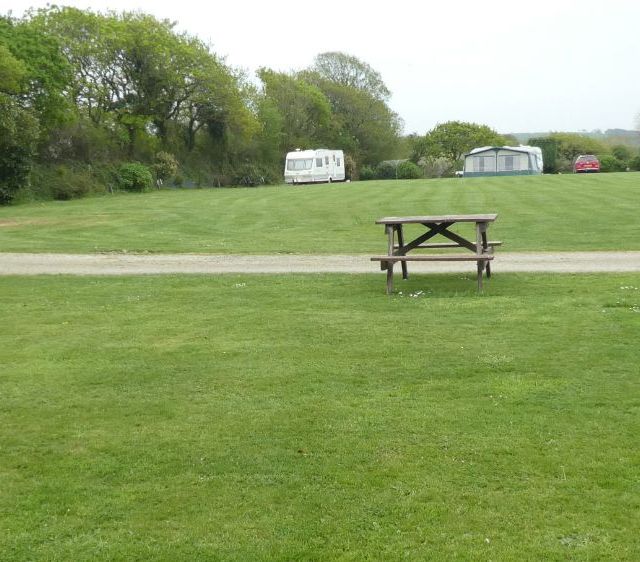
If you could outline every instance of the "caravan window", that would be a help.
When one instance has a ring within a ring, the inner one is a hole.
[[[316,167],[322,167],[322,158],[316,158]]]
[[[341,165],[341,159],[338,157],[336,161],[338,167],[342,166]]]
[[[312,167],[313,159],[294,158],[287,161],[287,170],[292,171],[310,170]]]
[[[329,157],[327,156],[325,156],[325,164],[328,165],[329,163]]]

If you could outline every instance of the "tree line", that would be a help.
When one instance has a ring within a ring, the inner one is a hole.
[[[461,155],[478,146],[518,144],[516,140],[499,134],[485,125],[455,121],[439,124],[425,135],[402,136],[402,119],[389,108],[390,92],[379,73],[365,62],[342,52],[320,53],[308,68],[287,73],[260,67],[255,80],[228,64],[199,38],[176,31],[174,23],[139,13],[102,13],[56,6],[29,12],[23,17],[0,16],[0,203],[37,198],[69,199],[91,193],[121,189],[144,190],[164,183],[189,186],[251,185],[281,181],[284,155],[295,148],[327,147],[345,150],[347,171],[352,178],[433,177],[452,175],[461,165]],[[637,149],[608,146],[583,136],[558,133],[535,141],[544,148],[547,172],[568,170],[575,155],[590,152],[604,156],[604,169],[640,168]]]
[[[22,196],[70,198],[92,191],[119,188],[143,189],[152,183],[170,180],[175,184],[212,185],[281,181],[284,154],[293,149],[320,146],[342,149],[348,154],[351,170],[378,162],[398,150],[402,126],[401,118],[388,107],[390,93],[379,74],[365,62],[344,53],[331,52],[318,55],[308,69],[285,73],[262,67],[258,72],[259,84],[231,66],[200,39],[177,31],[174,23],[138,13],[102,13],[56,6],[27,13],[22,19],[0,16],[0,201],[7,202]]]

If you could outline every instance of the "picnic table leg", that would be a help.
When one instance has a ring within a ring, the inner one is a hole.
[[[387,266],[387,294],[391,294],[393,291],[393,268],[395,262],[391,261],[386,262]],[[388,237],[388,255],[391,256],[393,255],[394,245],[394,237],[395,229],[393,225],[386,225],[386,229]]]
[[[403,225],[399,224],[401,225],[397,225],[398,240],[398,244],[401,252],[404,245],[403,229]],[[404,260],[401,264],[402,270],[402,275],[403,279],[407,279],[408,277],[407,263]]]
[[[488,247],[487,238],[486,227],[485,225],[485,229],[482,232],[482,237],[483,249],[486,253]],[[490,263],[488,260],[486,263],[486,272],[487,278],[491,278],[491,268]]]
[[[482,227],[487,226],[482,223],[476,222],[476,254],[480,255],[484,253],[483,241],[482,232]],[[483,260],[477,260],[477,274],[478,292],[482,292],[483,287],[482,282],[482,278],[483,272],[488,262]]]
[[[483,272],[485,266],[485,262],[482,260],[478,260],[477,263],[477,276],[478,292],[482,292],[483,288],[482,278]]]

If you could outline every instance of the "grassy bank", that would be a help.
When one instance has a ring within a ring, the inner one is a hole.
[[[637,202],[640,198],[640,173],[609,174],[368,182],[312,186],[164,191],[147,194],[126,194],[67,202],[55,202],[0,208],[0,250],[28,252],[103,252],[116,251],[180,253],[297,253],[301,254],[378,253],[386,247],[382,229],[373,222],[382,216],[474,212],[498,212],[500,216],[492,229],[492,238],[505,241],[504,251],[583,250],[640,250],[640,225],[637,220]]]
[[[640,507],[638,435],[640,430],[637,337],[640,320],[640,276],[499,276],[478,296],[470,280],[454,276],[412,276],[394,297],[384,296],[380,276],[365,276],[267,276],[76,278],[0,278],[0,312],[5,320],[0,339],[2,405],[0,409],[0,552],[4,560],[306,560],[349,559],[638,560]]]

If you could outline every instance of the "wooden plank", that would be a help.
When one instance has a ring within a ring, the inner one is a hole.
[[[440,234],[449,227],[453,223],[444,223],[429,229],[427,232],[410,242],[401,249],[402,253],[405,254],[414,249],[424,242]],[[395,255],[399,252],[394,252]]]
[[[418,248],[431,248],[436,249],[443,248],[457,248],[462,247],[458,243],[450,242],[445,242],[443,243],[433,243],[421,244],[415,247]],[[502,241],[487,241],[487,248],[494,246],[498,246],[502,245]],[[398,245],[394,245],[394,249],[398,249]]]
[[[436,224],[444,222],[482,222],[486,223],[495,221],[498,215],[495,213],[490,214],[448,215],[418,216],[396,217],[385,217],[377,220],[375,224],[423,224],[425,223]]]
[[[437,254],[430,255],[417,255],[405,256],[401,255],[387,256],[376,256],[370,257],[371,261],[385,261],[389,263],[408,261],[477,261],[486,262],[494,259],[494,255],[490,254],[483,254],[479,255],[475,254],[457,254],[453,255]]]
[[[455,242],[460,246],[468,249],[473,252],[477,251],[476,245],[459,235],[446,229],[441,232],[441,235]],[[482,253],[478,251],[477,253]]]

